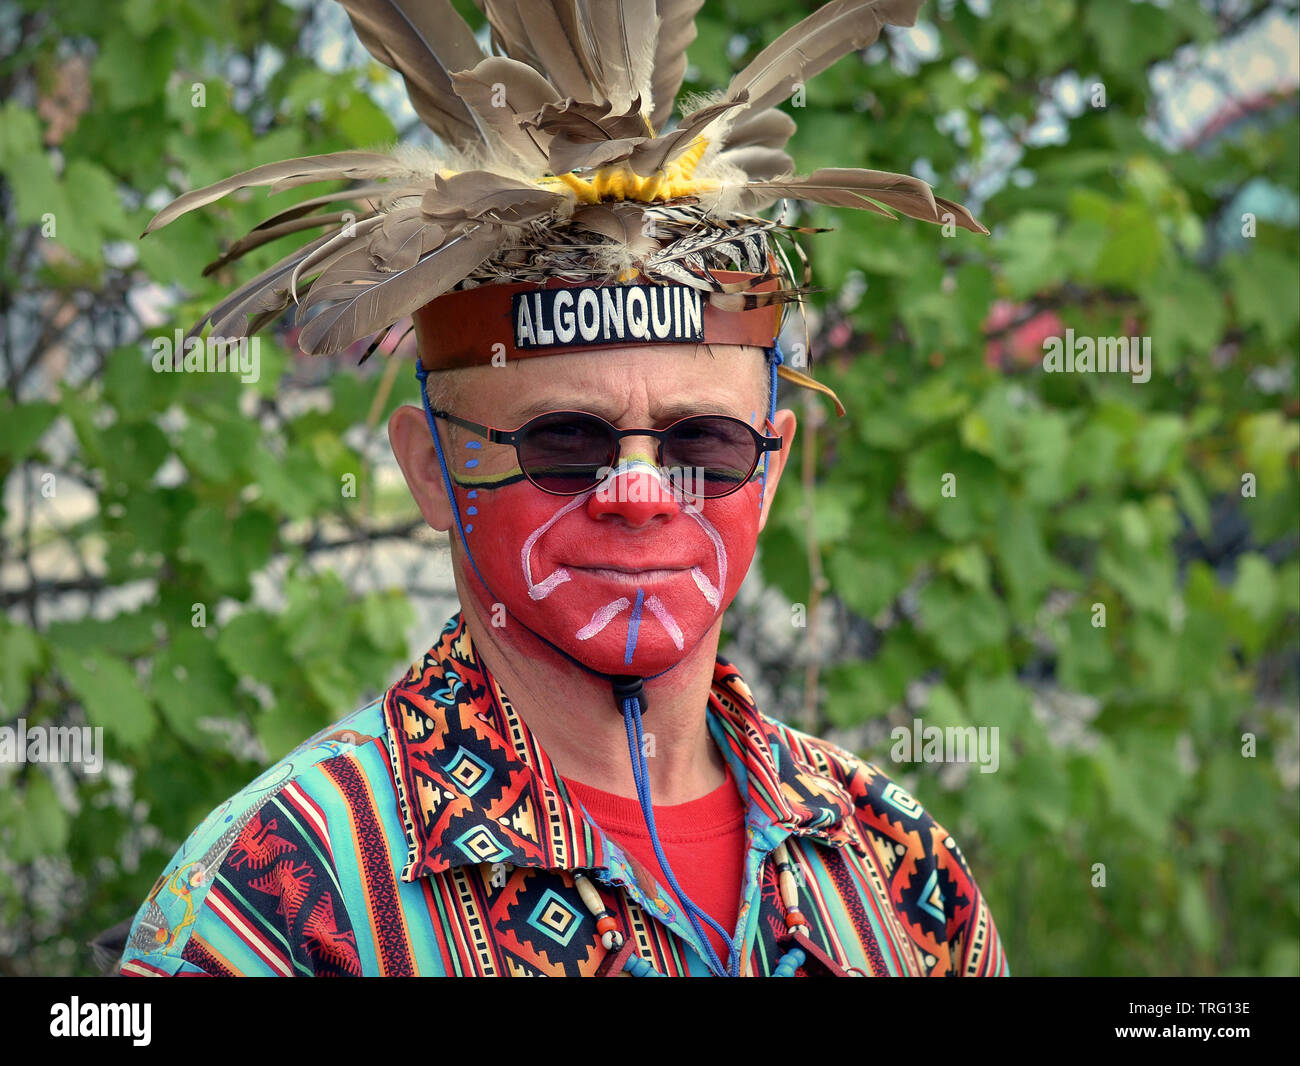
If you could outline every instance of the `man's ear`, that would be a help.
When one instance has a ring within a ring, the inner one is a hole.
[[[773,424],[783,439],[783,444],[779,450],[767,454],[767,469],[764,498],[760,514],[759,530],[763,529],[767,520],[772,501],[786,464],[797,428],[796,417],[791,409],[783,409],[776,412],[773,418]]]
[[[448,500],[440,465],[425,413],[421,408],[403,404],[393,411],[388,423],[388,433],[391,446],[412,495],[428,525],[438,531],[447,532],[454,522],[453,502]]]

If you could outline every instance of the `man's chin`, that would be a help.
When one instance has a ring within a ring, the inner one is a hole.
[[[702,634],[698,632],[682,634],[682,647],[678,648],[673,640],[662,633],[638,634],[633,648],[629,651],[626,635],[621,639],[616,635],[598,637],[584,641],[567,638],[564,642],[554,641],[587,668],[604,675],[634,675],[644,677],[655,676],[679,664],[698,642]]]
[[[534,608],[515,618],[531,631],[591,671],[608,676],[621,675],[653,676],[673,668],[694,649],[718,617],[712,610],[698,618],[675,618],[666,612],[660,619],[644,609],[633,623],[631,610],[625,607],[603,625],[599,610],[595,616],[565,617],[567,612],[546,612]],[[537,641],[521,632],[522,627],[509,623],[493,632],[531,654],[536,654]]]

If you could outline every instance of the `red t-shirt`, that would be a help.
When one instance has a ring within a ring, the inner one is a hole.
[[[741,885],[746,847],[745,808],[729,766],[725,784],[698,799],[683,804],[654,807],[655,822],[661,844],[679,883],[695,904],[732,935],[738,921]],[[638,800],[609,793],[566,778],[566,785],[608,837],[659,880],[670,900],[676,900],[657,860]],[[725,967],[728,953],[719,935],[706,923],[700,922]]]

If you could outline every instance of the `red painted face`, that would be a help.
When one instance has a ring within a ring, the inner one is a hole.
[[[494,612],[494,593],[509,614],[499,632],[512,641],[522,634],[510,632],[516,619],[592,669],[603,673],[654,676],[679,662],[698,642],[732,601],[751,563],[757,540],[761,488],[758,479],[723,499],[686,501],[669,492],[652,465],[630,462],[596,490],[574,497],[553,496],[522,480],[499,487],[455,488],[472,559],[491,590],[467,573],[486,618],[501,618],[500,608]]]

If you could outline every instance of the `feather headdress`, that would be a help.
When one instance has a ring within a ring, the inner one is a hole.
[[[400,73],[417,114],[446,147],[439,153],[346,151],[269,163],[181,196],[151,219],[145,234],[239,189],[262,186],[274,192],[318,182],[347,181],[350,187],[309,199],[268,217],[209,266],[208,273],[283,235],[323,231],[214,306],[196,325],[233,339],[255,332],[295,306],[304,352],[333,354],[459,289],[553,285],[558,277],[591,286],[629,282],[687,287],[718,313],[772,309],[807,292],[807,271],[798,279],[774,238],[787,228],[756,214],[784,197],[987,231],[963,207],[935,196],[928,184],[911,176],[865,169],[825,168],[800,177],[785,149],[796,123],[775,105],[842,56],[875,43],[885,25],[912,26],[922,0],[832,0],[767,45],[719,94],[670,121],[702,0],[477,0],[489,23],[492,55],[487,55],[449,0],[341,0],[362,42],[375,58]]]

